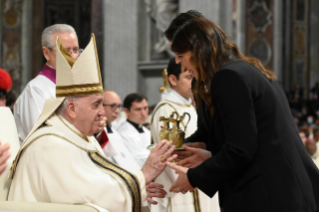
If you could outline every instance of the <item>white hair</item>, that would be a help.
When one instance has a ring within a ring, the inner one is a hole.
[[[44,29],[44,30],[42,34],[42,47],[53,48],[55,45],[56,40],[53,40],[53,34],[58,33],[74,33],[77,37],[75,30],[72,26],[65,24],[56,24],[51,26],[50,26]]]
[[[70,102],[74,102],[78,101],[79,97],[80,98],[84,96],[69,96],[71,97],[66,97],[62,103],[57,110],[58,114],[62,115],[62,117],[65,113],[67,108],[68,103]]]

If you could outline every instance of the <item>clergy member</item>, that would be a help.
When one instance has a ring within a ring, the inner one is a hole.
[[[14,116],[19,136],[20,143],[22,143],[33,127],[40,115],[43,109],[45,101],[49,98],[55,98],[56,76],[56,51],[55,42],[57,37],[59,37],[62,44],[67,51],[68,51],[72,58],[76,59],[79,54],[79,47],[77,35],[73,27],[65,24],[55,24],[44,29],[42,36],[42,48],[43,54],[46,60],[46,63],[42,69],[34,79],[29,82],[17,100],[14,107]]]
[[[0,68],[0,106],[6,106],[6,102],[8,94],[12,87],[12,80],[10,74],[6,71]]]
[[[124,110],[127,116],[127,121],[125,122],[119,127],[118,132],[124,137],[126,146],[140,167],[143,166],[149,154],[149,150],[147,148],[150,144],[151,138],[150,131],[145,127],[143,125],[145,122],[148,115],[148,105],[147,98],[142,94],[137,93],[133,93],[126,96],[124,100]]]
[[[103,89],[95,41],[93,34],[91,40],[79,59],[75,60],[63,46],[58,37],[57,42],[56,54],[57,64],[57,75],[56,98],[51,98],[46,101],[40,117],[22,145],[13,163],[9,177],[13,178],[8,199],[10,201],[46,202],[72,204],[86,204],[105,211],[127,212],[131,211],[136,212],[141,210],[141,202],[146,199],[146,185],[152,181],[165,168],[165,164],[159,160],[163,157],[167,157],[174,150],[173,146],[166,152],[171,142],[162,141],[151,153],[141,171],[132,173],[113,163],[104,155],[103,151],[93,135],[103,129],[100,122],[104,120],[105,112],[103,105]]]
[[[103,150],[106,155],[110,155],[110,158],[116,163],[122,167],[130,171],[135,171],[140,170],[140,168],[128,149],[127,148],[124,143],[124,139],[119,133],[116,129],[114,129],[112,125],[113,121],[117,119],[122,108],[121,99],[116,92],[108,90],[104,90],[104,98],[103,105],[105,112],[107,120],[106,121],[106,130],[109,141],[103,148]]]
[[[160,102],[159,102],[154,110],[151,122],[151,132],[154,143],[159,143],[159,133],[163,123],[158,120],[160,116],[169,117],[175,110],[180,116],[184,113],[189,113],[191,117],[190,121],[187,126],[185,136],[187,137],[197,130],[197,114],[195,109],[192,104],[192,95],[191,85],[193,77],[192,74],[186,71],[182,73],[181,65],[175,63],[175,58],[172,58],[169,62],[167,70],[167,75],[163,74],[164,82],[164,86],[159,90],[163,91]],[[187,194],[168,192],[169,189],[174,182],[178,175],[171,168],[166,168],[164,172],[156,179],[156,182],[164,185],[164,188],[168,193],[166,197],[161,199],[154,198],[154,200],[158,201],[158,205],[151,205],[151,211],[154,212],[174,211],[179,212],[195,212],[199,211],[206,212],[214,212],[219,211],[218,200],[216,196],[212,199],[207,196],[197,189],[192,193],[185,193]],[[189,118],[186,116],[185,120],[180,125],[181,129],[184,130]]]

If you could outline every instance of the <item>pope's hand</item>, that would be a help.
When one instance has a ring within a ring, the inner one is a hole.
[[[151,204],[152,204],[156,205],[157,203],[156,201],[152,199],[152,197],[163,198],[165,197],[167,193],[166,192],[163,188],[165,187],[161,184],[153,182],[150,182],[147,186],[147,201]]]
[[[184,145],[183,147],[184,147],[186,151],[191,153],[192,154],[188,157],[178,162],[177,165],[184,166],[184,167],[193,168],[199,165],[206,160],[212,156],[210,152],[206,150],[199,148],[195,148]]]
[[[104,129],[105,126],[106,128],[106,121],[107,119],[104,115],[101,119],[100,123],[99,132],[103,131]]]
[[[193,156],[193,152],[189,151],[185,150],[187,151],[174,151],[173,154],[177,154],[177,157],[176,162],[178,162],[186,158],[191,156],[192,154]],[[197,148],[205,149],[206,151],[206,144],[203,142],[196,142],[194,143],[185,143],[184,146],[192,147]]]
[[[6,162],[11,155],[10,151],[9,153],[10,146],[10,145],[11,144],[7,143],[3,145],[0,139],[0,174],[5,170],[7,166]]]
[[[188,192],[188,191],[193,192],[194,190],[194,189],[190,184],[188,180],[187,173],[187,172],[189,168],[182,167],[172,163],[168,162],[166,162],[169,167],[175,170],[175,171],[178,175],[178,177],[174,183],[171,187],[169,191],[171,192],[178,193],[180,192],[184,194]]]
[[[166,140],[161,140],[151,152],[143,167],[142,166],[142,171],[145,177],[146,183],[147,184],[154,180],[155,178],[161,174],[164,169],[165,169],[166,165],[165,161],[172,161],[178,156],[174,154],[171,158],[170,156],[176,147],[173,145],[171,146],[172,142],[171,141],[167,142]]]

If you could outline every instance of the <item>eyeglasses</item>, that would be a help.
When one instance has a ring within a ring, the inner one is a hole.
[[[77,54],[79,57],[80,55],[83,51],[83,49],[76,48],[74,49],[66,49],[70,55],[75,54]],[[48,49],[53,52],[53,51],[57,51],[55,49],[49,48]]]
[[[122,109],[122,105],[120,103],[119,105],[115,104],[103,104],[103,106],[109,106],[110,107],[112,111],[116,111],[117,109],[121,110]]]

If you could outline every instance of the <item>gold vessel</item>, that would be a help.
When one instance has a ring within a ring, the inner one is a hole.
[[[186,125],[184,130],[186,131],[187,126],[191,118],[189,113],[184,113],[183,115],[179,117],[179,116],[177,113],[178,117],[176,119],[172,118],[172,114],[169,121],[171,124],[172,122],[172,128],[170,131],[169,136],[169,140],[171,140],[177,149],[178,148],[182,148],[183,144],[184,144],[185,136],[185,132],[180,128],[180,124],[184,119],[186,115],[190,118],[189,119]]]
[[[168,141],[169,139],[170,128],[169,127],[169,119],[171,118],[166,118],[163,116],[162,115],[159,119],[160,122],[161,120],[164,124],[159,133],[159,140],[164,140],[164,139]]]

